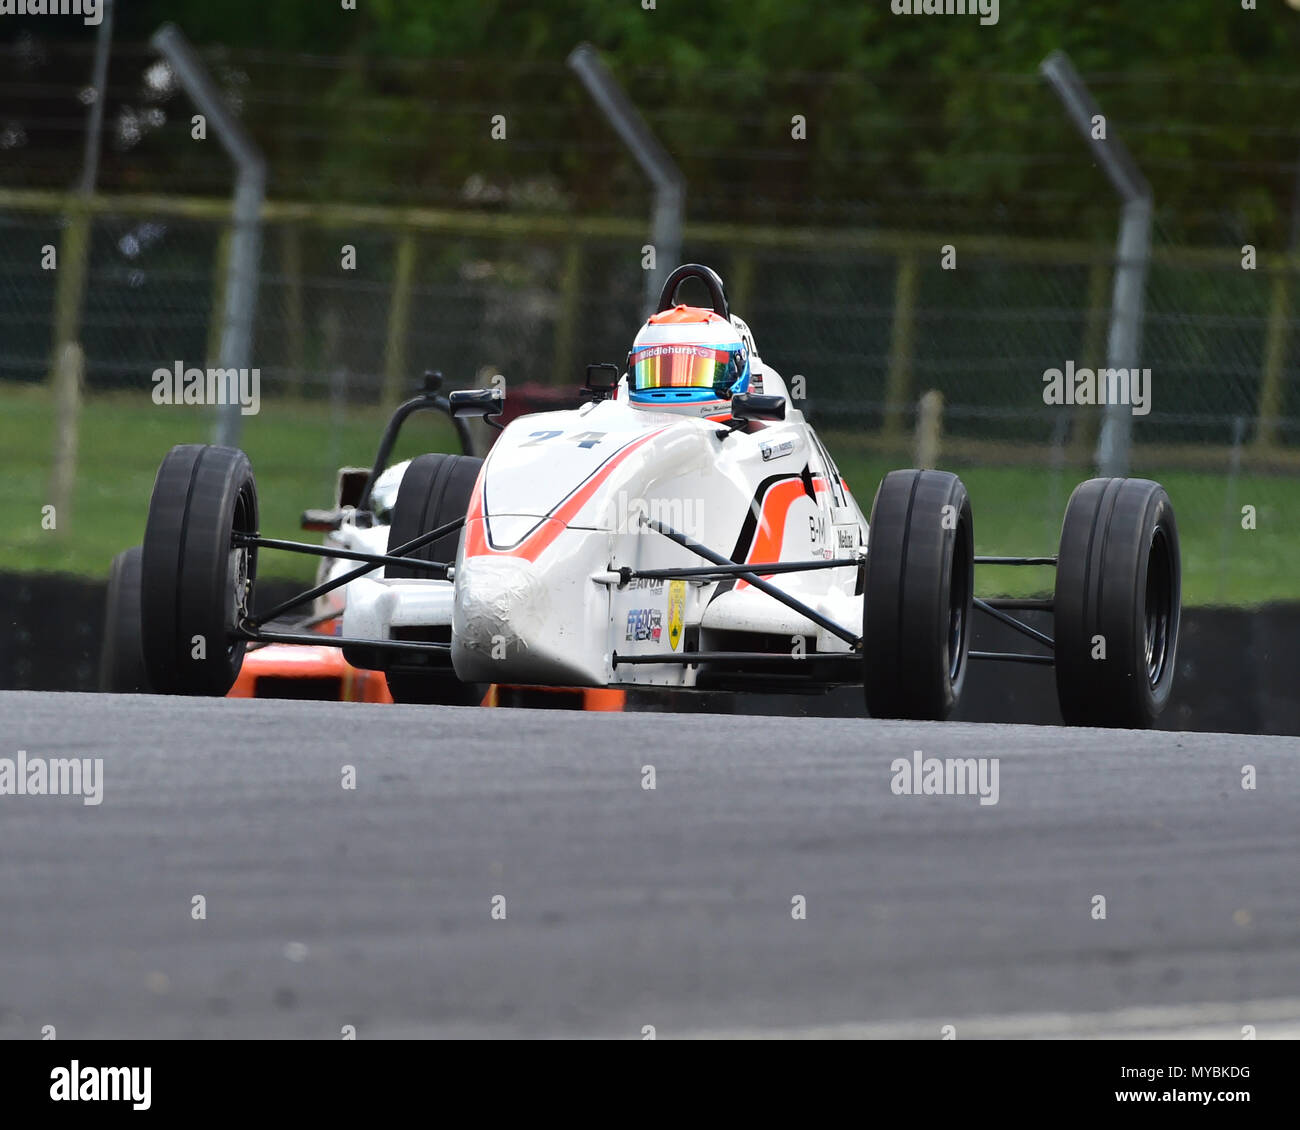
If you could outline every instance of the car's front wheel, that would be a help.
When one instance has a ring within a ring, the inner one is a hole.
[[[153,490],[142,550],[142,654],[150,686],[159,693],[223,696],[233,686],[242,665],[246,642],[236,634],[251,605],[257,562],[256,547],[235,544],[234,533],[258,533],[258,499],[250,461],[242,451],[222,446],[182,445],[172,448],[160,466]]]
[[[1181,608],[1181,561],[1177,527],[1170,497],[1158,483],[1144,479],[1102,478],[1082,482],[1070,497],[1062,527],[1055,588],[1055,670],[1059,705],[1066,723],[1102,727],[1147,728],[1165,708],[1172,690]]]
[[[945,719],[958,703],[966,675],[973,594],[974,546],[972,512],[966,488],[955,474],[930,470],[901,470],[888,473],[879,486],[871,512],[864,588],[863,619],[864,686],[867,709],[874,718]]]

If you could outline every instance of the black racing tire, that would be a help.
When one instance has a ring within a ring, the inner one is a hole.
[[[403,476],[391,520],[388,545],[389,553],[406,542],[466,515],[482,463],[481,458],[433,452],[413,459]],[[396,702],[447,705],[479,705],[487,691],[486,684],[460,682],[451,667],[449,657],[437,656],[438,662],[428,667],[391,666],[385,673],[390,693]],[[455,563],[462,531],[456,531],[439,538],[410,555],[424,560]],[[390,578],[429,578],[430,572],[401,566],[387,566],[384,575]],[[449,628],[440,633],[437,642],[450,642]]]
[[[914,469],[889,472],[880,484],[871,511],[864,587],[863,616],[864,689],[867,709],[872,717],[945,720],[959,702],[967,671],[973,592],[974,548],[972,510],[966,489],[956,474]]]
[[[142,652],[150,685],[159,693],[219,696],[227,694],[240,672],[246,643],[233,634],[251,608],[257,561],[256,547],[232,547],[232,532],[258,533],[258,500],[252,468],[246,454],[234,448],[204,445],[179,445],[163,459],[154,484],[142,552]]]
[[[1055,674],[1061,714],[1068,724],[1100,727],[1149,728],[1168,703],[1174,679],[1181,610],[1181,565],[1178,532],[1171,500],[1159,483],[1144,479],[1098,478],[1081,483],[1070,497],[1062,527],[1055,588]]]
[[[466,515],[483,460],[477,457],[440,453],[420,455],[411,461],[402,478],[391,518],[388,545],[388,553],[405,543]],[[454,563],[462,532],[456,530],[408,555],[427,561]],[[387,566],[384,573],[387,578],[429,578],[432,574],[424,570],[399,566]]]
[[[150,689],[143,659],[141,614],[142,592],[142,546],[135,546],[116,555],[112,563],[108,583],[99,672],[99,690],[108,693],[148,693]]]

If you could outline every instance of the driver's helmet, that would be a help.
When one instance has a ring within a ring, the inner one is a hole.
[[[637,334],[628,361],[628,386],[630,403],[637,408],[702,416],[726,414],[730,397],[748,390],[751,377],[750,354],[732,321],[706,308],[679,305],[653,315]]]

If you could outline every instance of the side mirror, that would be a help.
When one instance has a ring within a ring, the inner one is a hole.
[[[730,402],[732,419],[743,421],[757,420],[780,421],[786,419],[786,399],[781,396],[774,396],[743,393],[734,396]]]
[[[356,507],[361,500],[371,472],[365,468],[344,467],[339,469],[336,491],[336,507]]]
[[[613,363],[596,363],[587,365],[585,384],[583,392],[585,398],[595,401],[609,399],[616,389],[620,375],[618,366]]]
[[[454,419],[481,417],[491,423],[490,417],[499,416],[504,409],[505,391],[500,388],[458,390],[450,393],[448,398],[450,413]]]
[[[342,511],[336,508],[331,510],[319,509],[310,509],[303,511],[301,519],[301,529],[308,531],[324,532],[339,530],[342,520]]]

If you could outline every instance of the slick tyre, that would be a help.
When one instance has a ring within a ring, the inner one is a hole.
[[[116,555],[111,566],[108,586],[99,671],[99,690],[109,693],[148,693],[149,687],[143,659],[141,609],[142,563],[142,546],[135,546]]]
[[[971,505],[963,482],[951,473],[927,470],[901,470],[888,473],[880,484],[871,510],[863,605],[863,657],[866,706],[873,718],[946,719],[959,701],[966,674],[973,593],[974,544]]]
[[[482,462],[480,458],[434,452],[413,459],[403,476],[392,516],[388,546],[389,553],[404,543],[466,516]],[[484,684],[462,682],[456,678],[448,657],[437,656],[438,662],[426,667],[392,667],[385,672],[389,690],[396,702],[449,705],[478,705],[488,690]],[[449,533],[409,555],[425,560],[452,563],[456,558],[462,531]],[[391,578],[430,577],[429,571],[400,566],[388,566],[384,575]],[[444,638],[433,641],[450,643],[450,629],[446,630]]]
[[[258,533],[258,502],[253,472],[246,454],[234,448],[204,445],[175,446],[164,459],[156,476],[142,550],[142,652],[149,685],[159,693],[219,696],[226,694],[237,679],[246,644],[234,634],[251,607],[257,560],[256,547],[233,545],[233,533]]]
[[[1068,724],[1100,727],[1149,728],[1168,703],[1173,684],[1181,605],[1181,566],[1178,532],[1172,504],[1165,490],[1156,482],[1141,479],[1099,478],[1080,483],[1069,500],[1062,528],[1055,589],[1055,672],[1060,711]]]

